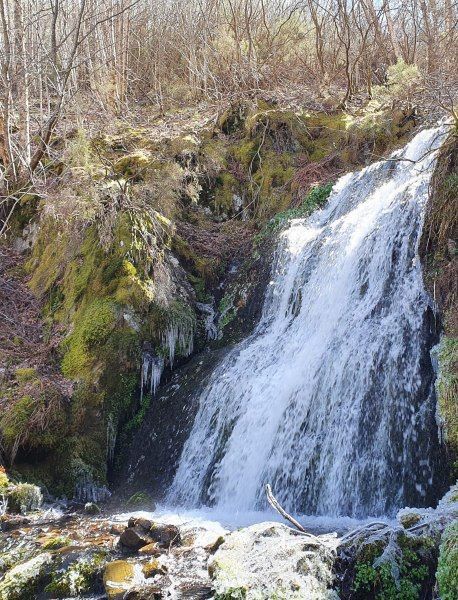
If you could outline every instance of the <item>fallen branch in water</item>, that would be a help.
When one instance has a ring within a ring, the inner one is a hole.
[[[304,533],[307,533],[303,526],[283,509],[277,500],[273,495],[272,490],[270,484],[266,484],[266,491],[267,499],[270,505],[285,519],[290,522],[300,531]]]
[[[318,537],[306,531],[304,527],[293,517],[286,512],[281,506],[276,498],[274,496],[270,484],[266,484],[266,493],[269,504],[286,520],[293,524],[296,529],[302,534],[306,536],[317,545],[325,545]]]

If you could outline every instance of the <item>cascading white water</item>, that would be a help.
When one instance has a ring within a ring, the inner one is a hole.
[[[326,208],[306,220],[296,220],[281,235],[261,320],[252,335],[233,349],[215,371],[200,398],[199,409],[168,495],[168,502],[191,505],[210,504],[233,511],[253,509],[264,503],[264,484],[270,482],[278,498],[289,510],[311,514],[364,516],[389,513],[411,499],[422,502],[433,482],[434,401],[431,380],[426,383],[422,372],[429,369],[428,315],[431,311],[429,298],[424,290],[417,250],[435,157],[443,130],[433,129],[421,131],[402,151],[357,173],[346,175],[336,183]]]

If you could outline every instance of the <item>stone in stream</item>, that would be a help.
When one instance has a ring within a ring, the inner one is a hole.
[[[146,545],[139,549],[139,554],[153,556],[158,556],[162,554],[163,550],[161,550],[156,542],[154,542]]]
[[[288,600],[320,600],[337,598],[336,593],[330,589],[333,581],[332,569],[335,556],[336,541],[328,536],[315,537],[302,534],[282,524],[276,523],[260,523],[229,534],[209,562],[208,569],[213,582],[217,598],[235,597],[250,600],[266,600],[272,598],[288,598]]]
[[[126,592],[131,586],[134,580],[135,574],[135,564],[122,560],[118,560],[109,563],[106,565],[103,578],[104,587],[109,600],[121,600]]]
[[[169,547],[173,545],[178,545],[182,542],[179,530],[175,525],[164,524],[160,523],[154,523],[146,519],[133,517],[129,519],[127,528],[122,533],[119,540],[121,545],[130,550],[137,551],[144,547],[152,544],[156,544],[161,547]]]
[[[84,511],[86,514],[95,516],[101,513],[101,509],[100,508],[96,503],[92,502],[87,502],[84,507]]]
[[[166,566],[156,559],[154,559],[149,561],[142,566],[142,572],[145,578],[151,578],[157,575],[163,575],[167,573],[167,569]]]

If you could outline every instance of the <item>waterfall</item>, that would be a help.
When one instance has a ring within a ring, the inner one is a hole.
[[[436,477],[434,459],[438,444],[434,418],[434,384],[429,351],[434,342],[432,301],[424,290],[418,248],[430,180],[443,130],[439,128],[421,131],[404,149],[394,153],[391,158],[342,177],[334,187],[327,206],[307,219],[297,219],[281,234],[260,321],[252,335],[235,347],[220,363],[200,397],[199,408],[168,495],[169,503],[216,505],[229,511],[253,509],[264,505],[264,485],[269,482],[280,501],[291,511],[313,514],[359,516],[389,514],[409,501],[421,505],[431,501]]]

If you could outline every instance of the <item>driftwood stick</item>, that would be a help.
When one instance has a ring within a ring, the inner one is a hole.
[[[300,531],[304,533],[308,533],[301,524],[284,510],[281,506],[277,500],[273,495],[270,484],[266,484],[266,491],[267,499],[270,505],[285,519],[291,523]]]

